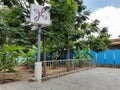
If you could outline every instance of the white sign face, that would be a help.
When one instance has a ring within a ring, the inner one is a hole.
[[[48,26],[50,23],[50,15],[49,10],[46,10],[44,6],[37,5],[33,4],[31,4],[31,10],[30,14],[31,12],[30,18],[32,23],[39,24],[41,24],[43,26]]]

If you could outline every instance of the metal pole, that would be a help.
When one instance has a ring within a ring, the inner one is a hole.
[[[41,36],[41,25],[38,25],[38,53],[37,62],[40,62],[40,48]]]

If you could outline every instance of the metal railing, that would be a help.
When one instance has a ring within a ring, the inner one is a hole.
[[[96,64],[95,60],[89,60],[91,61],[85,60],[71,59],[67,60],[52,60],[42,61],[42,79],[47,79],[52,77],[56,77],[67,74],[68,73],[69,73],[82,70],[92,68],[90,67],[95,67],[96,65]]]

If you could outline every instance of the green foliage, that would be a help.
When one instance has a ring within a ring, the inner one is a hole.
[[[110,40],[106,38],[101,39],[99,38],[95,38],[97,39],[92,39],[91,43],[90,48],[96,52],[104,51],[105,50],[109,49],[109,47],[111,43],[111,41]],[[92,47],[92,45],[93,45],[93,46]]]
[[[36,31],[31,31],[31,29],[32,25],[31,25],[27,22],[25,22],[25,17],[23,17],[23,12],[22,8],[21,8],[17,6],[10,7],[10,8],[6,6],[5,6],[1,9],[0,10],[1,13],[0,14],[1,18],[2,16],[1,21],[3,22],[0,22],[0,45],[3,46],[3,44],[10,44],[8,45],[14,44],[23,46],[25,45],[27,47],[31,47],[31,45],[36,43],[37,39]]]
[[[42,34],[42,41],[45,41],[46,45],[44,43],[43,45],[46,51],[48,55],[50,55],[49,59],[60,59],[63,55],[63,54],[67,52],[69,57],[70,50],[74,50],[78,48],[80,48],[80,50],[84,50],[89,48],[92,49],[97,52],[104,50],[108,48],[111,42],[110,43],[109,36],[110,36],[105,28],[100,29],[98,26],[99,24],[99,20],[96,20],[90,23],[87,22],[88,16],[90,15],[90,11],[86,10],[86,6],[83,5],[83,1],[81,0],[37,0],[39,4],[43,4],[45,1],[51,4],[51,9],[50,11],[52,24],[48,27],[43,28],[41,34]],[[26,18],[30,18],[30,7],[24,2],[28,2],[29,4],[34,2],[34,0],[27,0],[23,1],[19,0],[15,1],[16,0],[4,0],[2,1],[6,3],[4,4],[9,6],[10,7],[5,6],[4,8],[0,9],[0,16],[2,16],[2,20],[0,23],[0,47],[3,47],[4,44],[12,45],[13,44],[24,46],[27,48],[31,48],[32,46],[37,44],[37,33],[36,31],[32,31],[32,26],[30,23],[26,22]],[[35,56],[31,56],[34,54],[32,53],[36,54],[36,49],[32,49],[22,52],[21,57],[21,58],[25,58],[26,65],[27,67],[31,67],[33,65],[36,58]],[[82,57],[87,58],[88,56],[83,55],[79,52],[77,52],[79,56],[75,56],[78,58]],[[99,35],[96,38],[93,34],[96,33]],[[45,53],[43,50],[41,54]]]
[[[84,61],[88,60],[86,61],[90,61],[90,59],[91,59],[95,60],[95,56],[94,58],[90,53],[89,50],[81,50],[79,49],[75,51],[75,54],[74,59],[79,59]]]
[[[98,34],[99,33],[97,37],[92,36],[91,38],[90,36],[90,48],[96,52],[104,51],[105,50],[109,49],[109,47],[111,44],[111,40],[109,39],[110,35],[108,32],[107,28],[105,27],[104,27],[100,30],[99,30]]]
[[[36,60],[37,48],[35,46],[31,46],[33,47],[26,52],[24,52],[22,51],[20,56],[18,57],[21,59],[22,59],[20,63],[20,65],[26,66],[28,68],[32,68],[33,69],[34,68],[34,64]]]
[[[92,61],[96,62],[95,61],[95,57],[92,56],[92,53],[91,55],[89,50],[83,50],[77,49],[79,50],[75,50],[75,56],[73,58],[73,65],[79,66],[84,64],[88,64]]]
[[[79,38],[81,33],[78,29],[76,30],[75,31],[76,16],[76,12],[79,8],[78,9],[79,5],[76,1],[77,0],[67,0],[63,1],[59,0],[57,1],[51,0],[51,12],[52,24],[51,29],[55,31],[53,32],[57,32],[58,37],[57,37],[59,40],[60,41],[56,43],[55,41],[54,46],[59,47],[57,48],[56,49],[56,53],[59,57],[60,54],[58,53],[63,52],[67,52],[68,59],[69,57],[70,59],[69,55],[70,57],[69,52],[70,54],[70,49],[72,49],[74,45],[74,42]],[[58,49],[61,48],[61,50]]]
[[[4,71],[8,70],[10,72],[14,72],[14,69],[13,68],[17,63],[16,59],[19,55],[21,50],[25,49],[24,48],[19,46],[12,45],[8,46],[10,45],[4,45],[2,49],[0,49],[0,71]]]

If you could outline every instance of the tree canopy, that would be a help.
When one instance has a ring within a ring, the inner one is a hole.
[[[43,4],[47,3],[51,5],[51,11],[50,9],[52,23],[50,26],[43,28],[41,34],[42,34],[43,52],[45,54],[45,50],[53,59],[53,57],[57,59],[62,57],[64,53],[67,53],[67,57],[69,60],[70,56],[70,50],[75,51],[73,50],[81,49],[79,50],[84,50],[89,48],[97,52],[102,51],[108,49],[111,42],[109,38],[111,34],[108,34],[108,30],[106,27],[100,28],[99,27],[99,20],[95,20],[92,22],[87,22],[88,18],[89,20],[90,11],[83,5],[83,1],[81,0],[35,0],[38,3],[43,5]],[[27,21],[30,17],[30,4],[35,2],[34,1],[34,0],[26,0],[22,2],[20,1],[22,0],[1,0],[3,1],[5,5],[0,11],[1,20],[0,25],[0,45],[2,48],[4,44],[12,45],[13,44],[19,45],[27,47],[27,48],[33,46],[31,45],[36,45],[37,41],[37,27],[33,29],[33,25],[31,25],[31,23]]]

